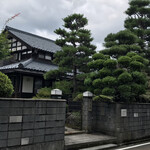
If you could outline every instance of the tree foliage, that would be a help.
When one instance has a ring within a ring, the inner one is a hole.
[[[131,0],[129,3],[129,7],[126,12],[126,13],[128,16],[125,21],[125,25],[124,23],[125,28],[129,30],[136,35],[137,35],[138,39],[138,43],[142,50],[141,54],[146,57],[149,58],[150,54],[150,1],[148,0]]]
[[[113,96],[114,100],[117,101],[122,101],[126,102],[137,101],[139,96],[140,95],[144,93],[146,89],[146,76],[144,72],[143,71],[144,67],[149,63],[148,60],[147,60],[135,53],[131,52],[127,53],[127,55],[125,56],[120,56],[118,59],[114,60],[110,58],[109,58],[100,52],[100,54],[94,54],[93,57],[93,61],[89,63],[91,70],[96,70],[91,73],[93,75],[90,75],[85,79],[84,84],[90,87],[94,93],[94,94],[98,95]],[[95,63],[98,59],[103,60],[103,68],[98,68],[100,67],[95,68],[95,66],[92,67],[91,63],[95,64]],[[101,57],[97,57],[94,55],[101,55]],[[135,58],[139,58],[135,60]]]
[[[138,44],[138,38],[135,34],[128,30],[124,30],[120,31],[114,34],[111,33],[107,35],[108,36],[104,39],[105,41],[104,46],[107,48],[103,50],[102,51],[103,54],[111,56],[111,57],[116,59],[127,54],[129,52],[133,52],[140,53],[142,51],[140,46]]]
[[[67,95],[71,94],[71,90],[73,87],[72,88],[72,83],[71,82],[66,80],[61,80],[63,81],[56,81],[52,87],[54,90],[55,88],[58,89],[62,90],[62,93],[66,95]]]
[[[8,48],[8,44],[7,35],[6,33],[0,33],[0,60],[7,58],[7,57],[10,53]]]
[[[46,87],[42,88],[41,88],[36,95],[36,96],[33,97],[33,99],[50,99],[51,95],[51,90],[53,89]]]
[[[62,70],[63,72],[68,74],[71,73],[73,77],[73,92],[76,93],[77,91],[77,75],[80,71],[80,73],[88,72],[89,70],[87,66],[87,64],[90,60],[90,58],[89,56],[93,55],[95,52],[96,47],[92,44],[91,45],[92,40],[90,31],[84,28],[87,25],[88,21],[83,15],[79,14],[72,14],[74,15],[67,16],[67,17],[63,19],[64,23],[63,28],[56,29],[55,32],[58,36],[59,34],[59,39],[56,40],[56,44],[62,47],[62,50],[57,52],[55,55],[54,63],[58,64],[59,68],[59,70]],[[50,73],[47,73],[47,77],[48,75]]]
[[[115,101],[137,101],[141,94],[145,93],[146,87],[146,78],[145,69],[147,65],[148,67],[149,62],[146,58],[150,55],[150,24],[150,0],[131,0],[129,3],[130,7],[127,9],[126,13],[128,17],[125,21],[125,30],[120,31],[116,33],[112,33],[108,34],[104,41],[105,41],[104,45],[106,49],[100,51],[100,53],[93,55],[93,60],[88,64],[92,71],[92,75],[87,77],[84,83],[89,86],[96,95],[102,95],[109,96],[113,97]]]
[[[8,76],[0,72],[0,97],[11,97],[11,95],[12,95],[14,91],[13,86],[11,81],[8,77]]]

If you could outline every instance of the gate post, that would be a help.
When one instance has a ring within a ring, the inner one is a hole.
[[[87,91],[83,93],[83,97],[82,112],[82,130],[85,130],[86,133],[88,133],[92,132],[92,100],[93,94],[91,92]]]
[[[51,91],[51,98],[58,99],[62,99],[62,91],[59,89],[54,89],[52,90]]]

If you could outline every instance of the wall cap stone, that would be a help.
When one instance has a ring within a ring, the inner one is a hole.
[[[62,95],[62,90],[58,89],[55,89],[51,90],[51,95]]]
[[[0,101],[6,100],[7,101],[12,101],[10,100],[15,101],[35,101],[36,102],[41,101],[54,102],[66,102],[66,100],[64,99],[38,99],[24,98],[0,98]]]
[[[83,97],[93,97],[93,93],[89,92],[91,91],[87,91],[83,93]]]

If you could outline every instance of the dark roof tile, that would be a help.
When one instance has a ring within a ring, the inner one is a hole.
[[[15,69],[23,68],[28,70],[32,70],[46,72],[51,70],[55,70],[58,69],[58,66],[44,62],[40,62],[31,58],[30,59],[16,63],[8,65],[1,67],[0,66],[0,70],[4,70]]]
[[[56,53],[56,52],[61,50],[61,47],[57,46],[54,41],[43,37],[39,36],[26,32],[16,29],[12,28],[13,27],[6,26],[6,30],[11,33],[17,37],[21,40],[25,42],[27,44],[33,48],[39,49],[44,51],[53,52],[51,53]]]

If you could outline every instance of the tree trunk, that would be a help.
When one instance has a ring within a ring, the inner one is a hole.
[[[74,66],[73,71],[73,97],[74,97],[77,91],[77,82],[76,78],[77,72],[76,66]]]

